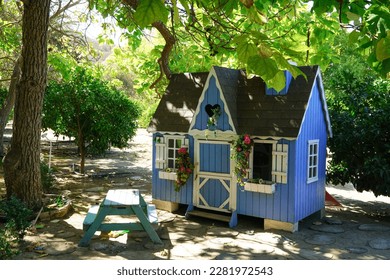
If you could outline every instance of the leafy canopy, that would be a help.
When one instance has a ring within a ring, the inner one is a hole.
[[[170,68],[180,58],[172,55],[167,56],[168,46],[174,44],[179,48],[186,44],[197,45],[202,52],[203,56],[216,57],[222,66],[230,58],[235,59],[235,67],[244,67],[250,73],[261,76],[270,86],[278,90],[284,87],[285,79],[282,70],[289,70],[294,77],[302,74],[299,69],[289,63],[290,59],[299,65],[319,65],[325,70],[329,64],[338,60],[340,47],[334,37],[343,29],[349,31],[350,43],[360,42],[356,49],[366,55],[370,64],[382,75],[386,75],[390,70],[389,9],[385,0],[354,0],[350,1],[318,0],[311,1],[305,0],[221,0],[217,1],[201,0],[196,1],[184,0],[161,1],[151,0],[114,0],[110,1],[90,0],[90,7],[95,8],[105,16],[113,16],[121,28],[126,29],[125,33],[132,47],[136,48],[140,46],[143,31],[155,27],[166,40],[159,62],[161,68],[169,79],[169,73],[163,66],[169,63]],[[194,65],[198,64],[198,57],[191,57],[182,51],[182,56]],[[189,69],[174,69],[183,72]],[[168,29],[161,28],[163,23]]]

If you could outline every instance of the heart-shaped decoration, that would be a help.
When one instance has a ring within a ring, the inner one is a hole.
[[[220,105],[218,104],[210,105],[212,104],[208,104],[205,106],[205,110],[209,117],[212,117],[213,116],[215,111],[218,110],[220,110]]]

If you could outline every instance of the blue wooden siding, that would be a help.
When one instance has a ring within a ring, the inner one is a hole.
[[[155,137],[164,136],[158,132],[153,135],[153,147],[152,162],[153,166],[152,185],[152,197],[155,199],[185,204],[192,204],[193,184],[193,175],[189,178],[185,186],[184,185],[178,193],[174,189],[174,181],[159,178],[159,172],[160,170],[154,167],[154,164],[156,157]],[[192,159],[194,158],[194,141],[192,136],[185,136],[189,138],[189,152]]]
[[[207,89],[205,90],[204,95],[204,99],[200,105],[198,114],[195,117],[196,119],[193,129],[203,130],[207,129],[207,122],[209,117],[205,110],[205,105],[209,104],[213,106],[217,104],[219,105],[221,110],[221,114],[218,120],[217,127],[218,130],[224,131],[233,129],[229,123],[229,117],[225,111],[225,107],[224,103],[221,99],[220,92],[216,85],[216,80],[214,76],[210,76],[209,85]]]
[[[239,214],[288,222],[294,222],[294,188],[289,187],[294,180],[295,167],[292,164],[295,152],[295,145],[294,141],[280,140],[277,144],[288,144],[288,171],[287,176],[288,184],[276,184],[276,189],[274,194],[266,194],[246,191],[242,191],[242,187],[238,186],[237,191],[237,213]]]
[[[294,184],[295,188],[295,221],[298,221],[324,208],[326,175],[326,153],[327,131],[324,113],[318,85],[316,82],[310,99],[296,144],[297,154],[300,155],[295,158],[296,176]],[[318,139],[319,139],[318,164],[318,181],[307,184],[308,150],[308,141]]]
[[[200,149],[200,172],[213,172],[230,174],[230,144],[219,144],[199,143]]]

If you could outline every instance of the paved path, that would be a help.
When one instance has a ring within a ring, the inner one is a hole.
[[[74,212],[66,218],[40,222],[43,227],[25,237],[27,247],[25,252],[16,259],[142,259],[146,260],[155,259],[220,259],[311,259],[390,259],[390,221],[381,221],[375,217],[371,217],[363,213],[353,213],[347,207],[343,210],[327,208],[327,217],[320,219],[306,219],[300,223],[298,232],[292,233],[277,230],[263,231],[261,219],[247,217],[239,217],[239,225],[233,229],[229,228],[227,224],[196,217],[186,220],[182,209],[175,213],[158,210],[159,221],[158,232],[160,237],[163,241],[163,245],[154,245],[145,233],[137,233],[111,232],[108,236],[97,233],[87,248],[81,248],[77,246],[82,234],[82,223],[85,213],[81,212]],[[99,200],[104,196],[104,191],[98,188],[90,192],[75,192],[74,209],[82,209],[86,203]],[[151,200],[150,196],[146,195],[146,200]],[[132,187],[138,187],[134,181]]]

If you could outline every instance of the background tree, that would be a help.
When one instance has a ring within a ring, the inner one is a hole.
[[[80,151],[80,170],[83,174],[85,170],[85,158],[87,153],[94,154],[104,153],[111,146],[123,148],[128,146],[128,141],[135,135],[139,113],[137,106],[122,92],[110,87],[107,83],[96,77],[89,70],[78,67],[71,74],[70,81],[57,82],[53,82],[48,86],[44,100],[43,113],[43,128],[49,128],[53,129],[55,133],[65,135],[71,137],[75,137],[75,141]]]
[[[381,195],[390,196],[390,81],[379,78],[376,72],[371,69],[365,59],[350,48],[345,48],[341,55],[339,64],[331,66],[324,75],[324,81],[327,92],[329,110],[332,123],[333,137],[329,142],[329,147],[332,155],[328,170],[327,179],[334,184],[345,184],[351,182],[358,191],[372,191],[376,196]]]
[[[3,63],[0,69],[0,85],[8,88],[8,95],[0,104],[0,156],[4,154],[3,136],[7,122],[8,122],[10,113],[14,106],[17,88],[21,75],[21,52],[22,22],[23,4],[19,1],[9,1],[0,6],[0,59]],[[48,43],[51,51],[48,56],[49,64],[55,65],[58,70],[59,63],[64,62],[70,57],[80,58],[81,54],[86,52],[87,43],[81,33],[74,31],[76,25],[75,16],[68,10],[85,2],[81,0],[53,0],[51,3],[51,11],[49,21]],[[48,75],[53,74],[52,78],[56,78],[56,73],[49,71]],[[82,45],[84,50],[80,49]]]

